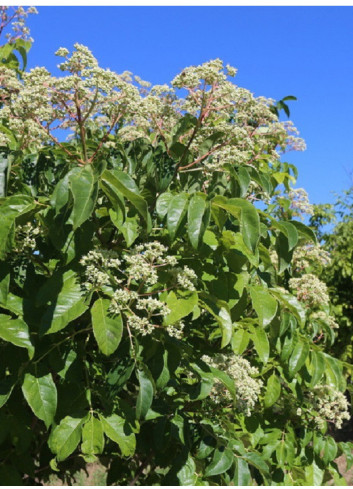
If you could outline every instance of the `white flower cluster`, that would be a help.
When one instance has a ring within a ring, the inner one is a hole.
[[[155,328],[163,328],[169,335],[179,339],[183,336],[184,323],[179,321],[165,327],[162,320],[166,316],[172,312],[164,301],[159,300],[158,295],[161,291],[153,292],[148,288],[158,283],[158,271],[161,267],[168,271],[174,287],[181,287],[190,290],[195,290],[193,282],[197,279],[195,272],[187,267],[182,268],[174,268],[178,261],[176,257],[167,254],[168,248],[156,240],[148,243],[137,245],[130,250],[123,252],[119,258],[116,252],[105,250],[93,250],[81,258],[80,263],[84,268],[85,281],[83,285],[88,291],[100,289],[111,297],[109,312],[114,315],[125,314],[128,328],[136,333],[144,335],[151,334]]]
[[[16,7],[4,6],[0,6],[0,35],[10,24],[13,32],[7,32],[5,35],[8,43],[14,43],[16,40],[21,39],[33,42],[33,39],[29,36],[30,32],[28,27],[26,25],[26,20],[29,14],[37,14],[38,12],[35,7],[30,7],[25,10],[22,6]]]
[[[302,301],[310,307],[318,307],[322,306],[329,305],[329,299],[328,290],[326,284],[319,279],[316,275],[312,274],[305,274],[298,278],[290,278],[289,283],[290,288],[294,290],[299,301]]]
[[[176,337],[174,338],[181,339],[183,336],[183,331],[185,327],[185,325],[183,321],[179,321],[171,325],[169,325],[166,329],[168,333],[171,337]]]
[[[125,81],[125,74],[119,75],[111,71],[100,68],[97,61],[88,48],[77,43],[71,56],[66,48],[61,48],[55,53],[65,59],[58,67],[68,75],[61,77],[53,77],[45,68],[34,68],[24,75],[18,91],[11,91],[10,96],[6,98],[5,104],[0,110],[0,117],[8,120],[9,128],[14,131],[20,136],[23,147],[31,145],[39,145],[50,140],[60,145],[53,132],[57,129],[71,129],[74,134],[79,134],[83,137],[86,128],[97,120],[97,128],[104,129],[111,134],[123,117],[125,124],[130,124],[134,115],[138,110],[141,99],[139,91],[132,83]],[[106,119],[102,125],[102,117]],[[88,159],[88,154],[82,156]]]
[[[190,291],[195,291],[196,289],[195,284],[197,280],[197,276],[194,270],[193,270],[186,266],[183,267],[183,268],[177,276],[177,282],[179,286],[183,289]]]
[[[155,327],[147,318],[138,316],[139,315],[133,314],[129,316],[128,315],[127,321],[128,327],[144,336],[152,333]]]
[[[252,377],[258,375],[259,371],[256,367],[252,367],[248,361],[240,356],[219,354],[212,358],[204,354],[202,360],[209,365],[222,371],[228,374],[234,381],[236,393],[236,408],[247,416],[250,416],[258,399],[263,383],[259,378],[258,380]],[[232,399],[229,392],[220,381],[216,381],[211,392],[211,397],[214,402],[221,403]]]
[[[93,250],[81,258],[80,264],[84,266],[84,273],[87,280],[82,284],[87,290],[96,289],[113,284],[118,285],[123,281],[116,277],[115,273],[120,270],[121,261],[120,261],[115,252],[103,250]]]
[[[321,321],[325,323],[332,329],[338,329],[339,327],[338,323],[336,322],[334,317],[327,314],[326,312],[322,311],[318,311],[311,314],[311,319],[316,320],[314,319]]]
[[[164,316],[169,314],[170,310],[165,304],[165,303],[151,297],[146,298],[138,298],[136,305],[136,309],[141,310],[147,311],[148,317],[157,316]]]
[[[319,416],[314,419],[320,429],[323,427],[325,421],[331,422],[339,429],[341,428],[344,420],[349,420],[351,417],[349,411],[349,404],[344,394],[341,392],[328,385],[314,387],[313,392],[309,393],[308,397],[313,402],[314,408],[318,413]]]
[[[291,201],[291,207],[293,210],[295,215],[300,216],[303,214],[313,215],[313,206],[310,204],[307,192],[302,188],[293,189],[289,192],[288,196]]]
[[[131,291],[127,289],[119,289],[115,291],[111,300],[111,304],[109,310],[114,314],[120,314],[123,309],[128,309],[130,304],[134,301],[138,299],[138,295],[135,291]]]
[[[264,153],[269,162],[279,158],[278,150],[303,149],[303,144],[292,124],[279,121],[271,109],[275,101],[262,97],[254,97],[251,92],[232,83],[228,78],[236,75],[236,69],[228,65],[224,66],[220,59],[212,60],[201,65],[188,67],[172,81],[172,87],[165,85],[152,86],[138,77],[133,78],[129,71],[119,75],[107,69],[99,68],[97,61],[88,48],[76,43],[72,54],[63,46],[55,53],[64,59],[59,66],[67,75],[62,77],[54,77],[42,68],[36,68],[25,75],[18,90],[10,91],[0,112],[0,117],[7,119],[9,127],[21,136],[22,147],[49,141],[60,144],[53,131],[58,128],[71,129],[74,135],[84,138],[88,129],[95,129],[116,138],[117,131],[120,140],[131,140],[143,137],[153,142],[161,138],[168,145],[172,143],[178,122],[187,114],[198,120],[198,125],[185,130],[178,138],[180,143],[185,144],[194,161],[184,166],[184,162],[180,162],[179,171],[189,171],[190,166],[201,169],[207,179],[213,171],[225,171],[224,164],[237,165],[247,164],[256,166],[258,158],[264,163]],[[97,150],[86,154],[82,146],[82,156],[70,154],[82,163],[82,158],[89,162],[97,156]],[[106,137],[98,147],[107,150],[115,144]],[[175,93],[178,88],[186,90],[187,96],[183,99]],[[216,132],[218,136],[210,148],[209,141]]]
[[[16,226],[16,247],[19,253],[31,253],[35,250],[36,246],[36,239],[41,231],[38,225],[34,226],[31,222],[21,226]]]
[[[301,272],[307,269],[312,265],[318,264],[321,266],[326,266],[331,262],[330,253],[321,248],[320,244],[312,245],[314,244],[309,244],[304,246],[298,247],[295,250],[293,254],[293,267],[297,272]]]
[[[177,260],[174,256],[166,255],[167,247],[156,241],[147,244],[135,246],[133,249],[131,254],[126,254],[124,257],[128,265],[126,271],[130,278],[136,281],[142,281],[147,285],[153,285],[157,283],[158,279],[157,268],[169,265],[173,266],[177,264]]]

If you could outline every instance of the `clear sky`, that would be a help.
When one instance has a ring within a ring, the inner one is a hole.
[[[30,17],[28,23],[35,42],[29,56],[29,68],[38,65],[45,66],[54,73],[59,59],[53,55],[58,47],[72,48],[75,42],[87,45],[98,59],[101,66],[120,72],[128,70],[155,84],[167,83],[186,66],[201,63],[218,57],[239,69],[235,83],[250,90],[255,94],[279,99],[287,95],[295,95],[299,101],[290,102],[291,118],[308,144],[305,153],[289,153],[284,160],[295,163],[300,171],[297,186],[305,187],[313,203],[333,202],[334,198],[331,192],[339,192],[353,185],[353,7],[102,7],[64,7],[38,7],[39,15]]]

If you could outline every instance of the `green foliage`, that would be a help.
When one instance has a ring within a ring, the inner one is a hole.
[[[285,99],[274,107],[231,85],[217,60],[175,78],[174,87],[188,90],[188,101],[156,91],[150,107],[141,95],[135,120],[126,109],[138,90],[122,78],[117,79],[125,91],[106,114],[115,122],[107,128],[101,120],[107,87],[91,92],[74,88],[75,138],[68,143],[36,137],[32,147],[24,137],[15,139],[17,147],[6,146],[11,168],[0,204],[0,426],[1,476],[6,483],[30,483],[70,469],[79,456],[88,463],[100,460],[108,466],[108,485],[316,485],[328,481],[336,470],[335,456],[349,453],[350,444],[336,443],[328,432],[328,424],[338,424],[347,415],[342,392],[346,389],[345,366],[328,348],[336,338],[318,313],[329,314],[328,304],[311,305],[303,296],[293,294],[290,280],[299,276],[295,252],[316,240],[313,230],[293,218],[288,194],[296,169],[278,159],[276,148],[286,148],[288,135],[276,118],[276,111],[286,108]],[[155,104],[161,104],[165,117],[155,124]],[[224,93],[231,93],[228,112],[224,112]],[[70,61],[70,68],[84,84],[84,78]],[[323,391],[328,399],[324,407],[319,403]],[[76,102],[83,93],[89,94],[86,101]],[[242,143],[250,145],[241,153]]]
[[[353,193],[352,188],[345,192],[342,196],[338,196],[334,206],[326,204],[315,206],[315,211],[311,221],[312,227],[317,231],[323,242],[323,246],[330,254],[330,261],[321,272],[321,276],[328,286],[335,316],[340,326],[339,334],[335,343],[331,348],[332,352],[343,360],[352,363],[353,357],[353,334],[352,330],[353,322],[353,300],[352,296],[353,284],[353,246],[352,242],[353,228],[353,202],[352,197]]]

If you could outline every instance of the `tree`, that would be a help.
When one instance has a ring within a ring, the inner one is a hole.
[[[351,291],[353,290],[353,270],[352,266],[353,256],[352,238],[353,232],[353,212],[352,189],[348,189],[342,196],[338,196],[333,207],[327,204],[315,206],[314,216],[311,220],[311,224],[317,231],[320,235],[323,241],[325,249],[329,252],[330,258],[329,262],[322,272],[323,279],[328,285],[334,313],[340,326],[339,334],[333,348],[333,353],[340,358],[351,363],[353,357],[352,347],[353,303]],[[330,223],[332,228],[328,230],[323,227]]]
[[[192,485],[303,484],[321,484],[333,477],[336,484],[341,482],[334,459],[339,453],[350,453],[350,444],[337,444],[327,432],[328,424],[339,426],[349,417],[342,361],[327,353],[329,310],[326,291],[316,300],[318,280],[303,280],[292,254],[316,240],[313,232],[298,219],[292,189],[296,167],[280,161],[279,151],[304,148],[292,124],[278,121],[273,100],[255,96],[229,81],[237,71],[218,60],[187,68],[168,85],[152,86],[126,72],[120,75],[101,68],[87,47],[77,44],[72,54],[60,47],[64,77],[54,77],[44,68],[36,68],[19,78],[11,68],[0,67],[2,88],[7,91],[0,114],[5,130],[2,141],[9,174],[1,201],[0,245],[1,273],[0,292],[1,452],[4,456],[0,471],[3,483],[36,482],[57,469],[63,474],[79,456],[89,463],[99,458],[109,467],[108,484]],[[71,134],[66,142],[59,129]]]

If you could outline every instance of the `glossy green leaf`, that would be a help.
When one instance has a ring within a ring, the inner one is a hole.
[[[37,303],[44,303],[47,298],[51,303],[44,315],[41,322],[41,334],[49,334],[57,332],[66,327],[69,323],[83,314],[86,310],[88,306],[84,303],[84,293],[82,288],[78,282],[76,274],[70,270],[61,275],[54,275],[39,292],[37,299]]]
[[[13,320],[9,315],[0,314],[0,338],[5,341],[9,342],[19,347],[26,348],[28,352],[29,357],[32,358],[34,353],[34,348],[31,341],[27,324],[23,320],[19,318]]]
[[[262,327],[258,326],[259,327],[255,327],[251,328],[252,333],[251,335],[252,341],[253,339],[254,346],[261,360],[264,364],[266,364],[269,358],[269,342],[266,333],[263,329]]]
[[[5,305],[6,305],[8,295],[9,291],[10,281],[10,269],[9,264],[5,262],[1,262],[0,265],[0,304]]]
[[[305,483],[310,486],[321,486],[322,484],[323,479],[324,475],[324,471],[317,465],[315,461],[314,460],[311,464],[305,467],[305,474],[306,478]]]
[[[205,194],[194,194],[190,200],[188,208],[188,233],[190,241],[194,249],[197,249],[202,241],[203,235],[207,227],[208,222],[209,218],[209,209]]]
[[[167,226],[168,230],[171,240],[175,240],[174,239],[182,223],[187,211],[188,196],[186,193],[182,193],[176,195],[170,200],[168,208],[167,219]]]
[[[324,446],[323,455],[322,457],[325,465],[332,461],[336,458],[338,450],[338,447],[333,437],[328,437],[325,441]]]
[[[295,226],[299,234],[305,241],[309,241],[315,243],[317,243],[317,239],[315,234],[312,229],[307,226],[301,222],[292,220],[291,224]]]
[[[96,300],[91,309],[91,313],[94,336],[100,349],[104,355],[110,355],[117,349],[122,337],[123,327],[123,323],[121,315],[112,315],[109,312],[109,308],[111,303],[110,300],[101,298]]]
[[[0,224],[0,259],[2,260],[6,258],[6,253],[10,252],[14,243],[15,220],[22,215],[28,213],[34,209],[35,209],[36,205],[33,200],[33,198],[26,195],[19,194],[8,197],[0,203],[0,213],[1,217]]]
[[[261,286],[257,285],[250,286],[250,294],[252,301],[253,306],[259,318],[260,324],[264,327],[268,325],[276,315],[278,304],[276,299],[271,295],[267,289]]]
[[[81,439],[82,430],[82,426],[85,421],[85,418],[74,418],[70,416],[67,416],[61,420],[60,424],[55,427],[51,433],[48,442],[49,448],[56,456],[58,461],[63,461],[70,455],[71,455],[78,445]]]
[[[250,338],[249,333],[245,330],[243,329],[239,329],[234,332],[231,342],[232,349],[235,354],[240,355],[244,352],[247,347],[249,343]]]
[[[153,399],[154,390],[152,378],[149,372],[140,368],[137,372],[137,376],[139,383],[139,391],[137,399],[136,408],[136,416],[138,419],[146,417],[147,412],[151,406]]]
[[[295,247],[298,242],[298,233],[296,227],[290,222],[283,221],[279,221],[278,223],[281,230],[286,236],[287,237],[289,250],[291,250]]]
[[[251,484],[251,476],[248,463],[243,459],[241,457],[237,457],[236,460],[236,465],[233,482],[234,481],[234,486],[250,486]]]
[[[171,312],[164,319],[165,326],[166,325],[172,324],[189,315],[193,311],[195,307],[198,303],[198,296],[196,292],[183,292],[179,291],[176,293],[172,290],[168,295],[166,301],[167,305]]]
[[[325,370],[325,359],[321,352],[319,352],[314,350],[310,352],[310,356],[311,376],[310,387],[315,387],[318,383],[322,377],[323,374]]]
[[[165,192],[160,195],[157,200],[156,205],[156,211],[160,219],[163,219],[167,214],[171,199],[173,198],[173,194],[169,193],[170,192]]]
[[[309,352],[309,346],[308,344],[301,341],[298,341],[295,346],[289,360],[289,371],[290,375],[294,375],[304,364]]]
[[[279,380],[277,376],[273,373],[268,380],[264,399],[264,403],[266,407],[270,407],[271,406],[279,399],[281,391],[281,385]]]
[[[215,476],[223,473],[230,469],[235,459],[233,452],[231,450],[219,448],[215,450],[212,460],[208,466],[206,467],[205,474],[206,477]]]
[[[88,421],[83,425],[82,434],[82,442],[81,449],[84,454],[89,455],[93,455],[102,454],[104,447],[104,435],[103,428],[101,420],[96,418],[92,414]]]
[[[232,215],[239,219],[241,232],[246,245],[251,251],[255,252],[260,236],[260,220],[256,209],[249,201],[240,198],[228,199],[228,200],[223,197],[217,197],[212,201],[212,205],[216,207],[220,207]]]
[[[51,374],[49,373],[45,375],[39,376],[39,374],[33,375],[26,372],[22,386],[22,391],[25,398],[34,413],[39,419],[43,420],[47,428],[52,424],[56,412],[57,404],[57,390]]]
[[[295,315],[300,325],[303,326],[305,322],[306,318],[306,311],[303,305],[298,301],[296,297],[286,291],[285,291],[280,288],[271,288],[271,294],[278,298],[279,301],[283,308],[288,310]]]
[[[180,485],[185,486],[194,486],[197,479],[196,470],[196,466],[194,461],[192,457],[189,455],[185,463],[182,467],[177,473],[177,477],[180,483]]]
[[[229,344],[232,338],[233,332],[233,325],[230,313],[228,308],[222,306],[218,314],[218,321],[221,327],[222,335],[221,349],[222,348],[223,348]]]
[[[107,417],[100,415],[100,418],[103,426],[104,432],[111,440],[118,444],[121,451],[122,455],[128,457],[134,454],[136,445],[136,440],[135,435],[132,430],[128,422],[116,414],[112,414],[111,416]]]
[[[243,453],[242,458],[249,463],[265,474],[269,474],[269,468],[265,461],[264,461],[260,455],[254,452],[248,452],[244,454]]]
[[[126,173],[120,170],[105,170],[101,177],[103,182],[113,191],[120,193],[125,196],[137,210],[146,222],[147,227],[148,231],[151,227],[151,218],[148,209],[147,203],[144,198],[140,194],[140,192],[136,184],[132,178]]]
[[[9,398],[16,383],[16,377],[12,375],[9,375],[4,378],[0,380],[0,408],[6,403]]]
[[[73,221],[73,226],[75,230],[84,222],[91,217],[96,203],[98,192],[98,185],[95,181],[93,170],[91,165],[86,165],[77,173],[70,176],[69,181],[70,187],[73,197],[73,207],[71,217]]]

